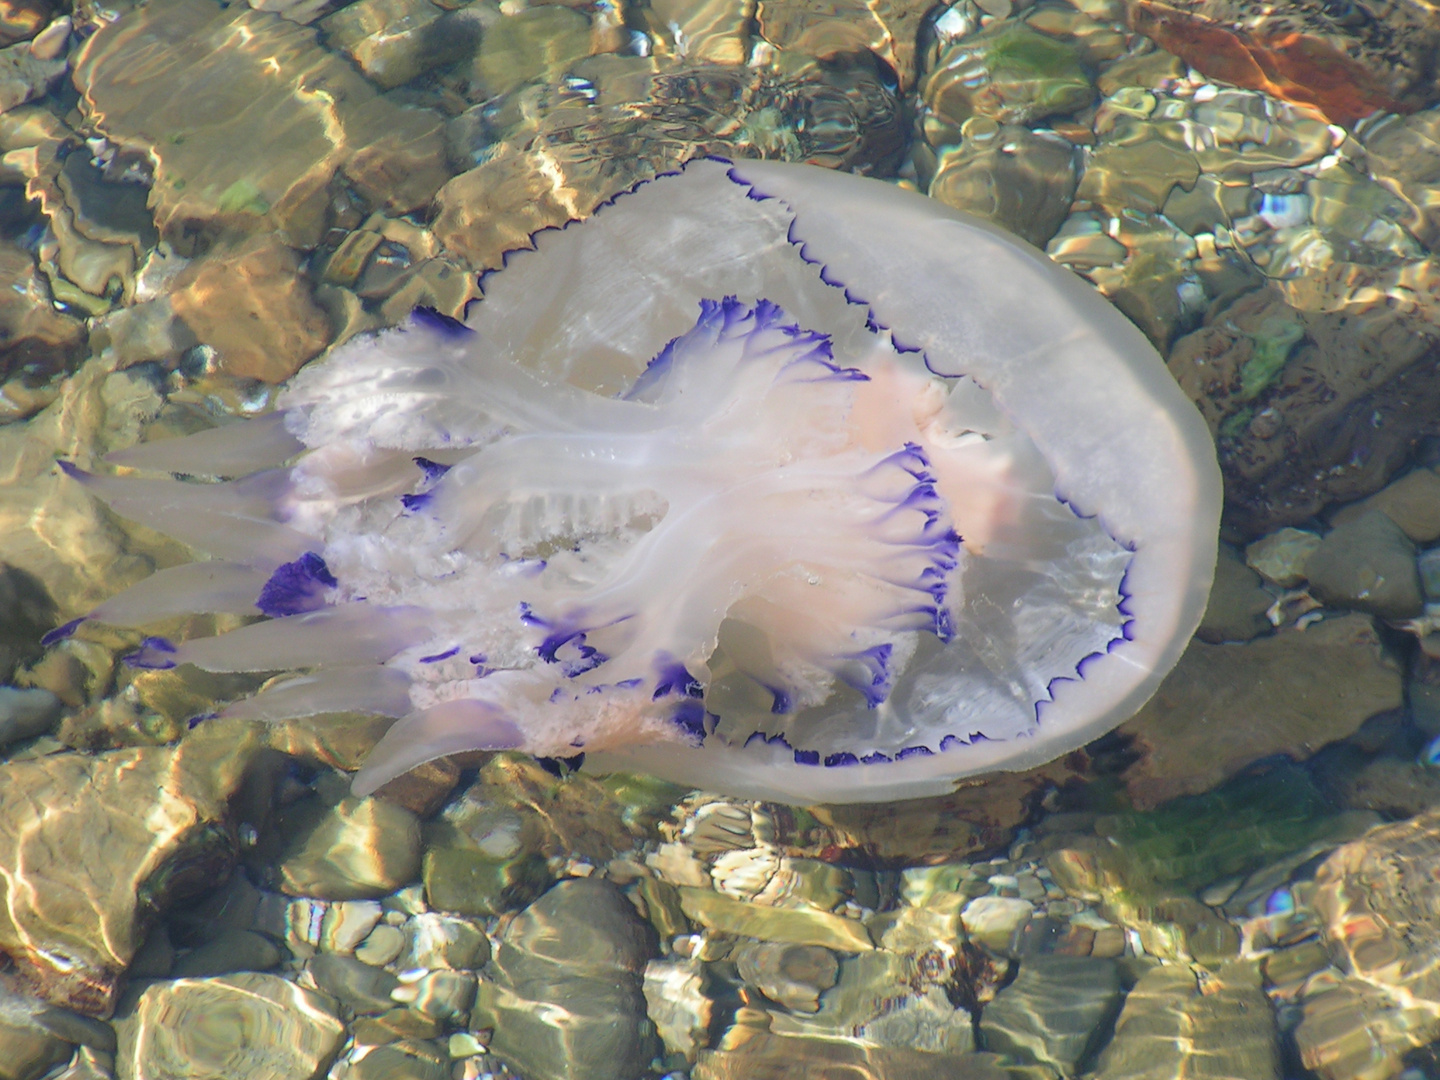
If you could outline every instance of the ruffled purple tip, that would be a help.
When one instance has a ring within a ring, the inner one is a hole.
[[[53,629],[40,638],[40,645],[47,648],[71,636],[78,627],[87,620],[85,616],[81,616]]]
[[[307,552],[292,562],[280,565],[263,587],[255,604],[264,615],[275,617],[302,614],[318,610],[326,606],[326,591],[338,587],[338,582],[321,557],[313,552]]]
[[[429,330],[449,339],[458,340],[472,335],[474,331],[464,323],[431,307],[425,306],[418,306],[412,310],[410,318],[413,325]]]
[[[690,697],[678,703],[670,719],[692,744],[697,746],[703,743],[707,734],[707,714],[702,702]]]
[[[168,670],[177,666],[174,655],[177,651],[176,646],[165,638],[151,636],[142,640],[140,648],[122,658],[122,662],[133,668],[148,670]]]

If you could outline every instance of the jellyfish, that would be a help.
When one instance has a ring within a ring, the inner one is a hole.
[[[120,514],[172,534],[209,558],[163,571],[103,603],[88,618],[137,627],[186,611],[254,615],[230,632],[182,641],[147,636],[131,664],[287,674],[224,712],[267,721],[350,710],[396,717],[353,781],[361,795],[427,760],[461,751],[508,749],[583,760],[585,769],[641,771],[710,790],[797,803],[884,801],[946,792],[969,774],[1035,766],[1091,741],[1135,713],[1177,660],[1204,611],[1216,555],[1221,486],[1211,436],[1144,336],[1087,284],[997,228],[887,183],[803,165],[705,159],[618,196],[588,219],[541,232],[489,275],[463,321],[419,309],[406,325],[353,340],[297,373],[268,415],[111,454],[124,476],[65,470]]]

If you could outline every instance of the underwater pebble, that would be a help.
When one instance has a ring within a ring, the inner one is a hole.
[[[430,1039],[438,1037],[443,1029],[440,1021],[413,1009],[397,1006],[379,1014],[357,1018],[351,1028],[357,1043],[368,1045],[381,1045],[405,1039]]]
[[[772,1000],[796,1012],[813,1013],[819,1010],[819,996],[835,985],[838,975],[838,962],[834,954],[827,949],[811,945],[786,945],[767,942],[741,942],[731,954],[741,978],[758,989]]]
[[[1243,561],[1233,547],[1222,542],[1217,563],[1215,578],[1205,614],[1196,633],[1200,639],[1213,644],[1248,641],[1271,628],[1265,614],[1274,601],[1273,597],[1262,588],[1260,576]]]
[[[443,1021],[454,1021],[463,1019],[475,1001],[477,984],[476,978],[472,973],[441,970],[429,972],[413,982],[402,981],[402,985],[391,992],[391,999],[409,1006],[424,1014]]]
[[[1312,591],[1317,598],[1333,606],[1369,612],[1389,619],[1402,619],[1420,614],[1423,603],[1413,543],[1387,514],[1373,509],[1361,517],[1340,525],[1329,533],[1308,560],[1307,571]]]
[[[1254,761],[1281,753],[1300,760],[1326,744],[1351,734],[1368,718],[1403,704],[1402,674],[1384,653],[1370,617],[1354,614],[1322,621],[1303,630],[1289,629],[1239,645],[1212,645],[1195,641],[1146,707],[1119,729],[1132,736],[1140,759],[1124,771],[1122,780],[1138,808],[1154,807],[1178,795],[1207,791]],[[1227,737],[1218,744],[1214,737],[1215,716],[1225,716]]]
[[[1435,548],[1421,553],[1417,560],[1417,566],[1426,600],[1430,602],[1440,600],[1440,548]]]
[[[259,745],[250,727],[217,727],[198,730],[177,746],[130,749],[94,754],[60,753],[37,759],[0,764],[0,869],[13,883],[9,891],[7,917],[0,926],[0,946],[16,966],[16,974],[49,1000],[87,1012],[108,1014],[125,968],[142,943],[150,913],[168,908],[167,887],[220,876],[230,867],[235,852],[219,827],[229,803]],[[184,872],[167,878],[165,867],[184,867]],[[141,888],[146,880],[159,887]]]
[[[325,912],[321,924],[320,940],[316,943],[325,951],[340,953],[352,953],[374,930],[382,917],[383,909],[378,901],[351,900],[332,903]]]
[[[713,1012],[713,1003],[703,990],[705,971],[703,964],[695,957],[677,960],[653,960],[646,967],[643,978],[643,991],[647,1006],[647,1013],[667,1051],[693,1061],[699,1050],[710,1043],[709,1033]]]
[[[961,914],[965,929],[971,938],[998,952],[1011,952],[1014,948],[1019,934],[1034,912],[1034,905],[1027,900],[986,895],[975,898],[966,905]]]
[[[235,249],[213,253],[186,268],[177,278],[170,300],[175,314],[198,340],[218,350],[218,370],[232,376],[280,384],[330,343],[332,332],[326,312],[316,303],[300,270],[300,255],[272,236],[262,235]]]
[[[317,46],[316,31],[240,4],[225,8],[208,0],[162,0],[105,25],[85,42],[74,61],[74,77],[88,121],[113,143],[156,158],[152,208],[159,232],[183,255],[193,255],[198,235],[212,228],[263,237],[258,251],[274,251],[258,263],[254,254],[234,265],[265,270],[262,278],[222,275],[235,294],[206,290],[211,303],[245,318],[239,322],[206,320],[201,295],[193,291],[184,315],[225,334],[228,344],[262,377],[278,376],[298,363],[322,326],[328,340],[328,318],[316,321],[307,288],[285,279],[283,245],[305,250],[316,245],[323,232],[327,185],[339,173],[365,198],[401,214],[424,206],[447,177],[439,116],[427,109],[398,107],[383,97],[344,58]],[[304,297],[302,321],[276,320],[246,297]],[[195,111],[190,96],[173,92],[184,84],[215,88],[209,107]],[[233,153],[233,148],[270,146],[279,130],[289,131],[284,154]],[[275,359],[267,358],[243,339],[242,328],[281,348]],[[310,81],[332,87],[321,99],[295,93],[294,88]],[[153,76],[137,83],[131,77],[138,64]],[[244,38],[247,48],[227,48],[224,43]],[[156,132],[165,132],[163,148],[157,145]]]
[[[471,1023],[474,1028],[494,1027],[491,1051],[525,1077],[537,1080],[567,1080],[578,1075],[599,1080],[631,1080],[644,1071],[659,1044],[647,1016],[641,974],[657,951],[653,932],[615,886],[595,878],[562,880],[514,918],[502,932],[494,963],[497,978],[481,984]],[[553,1007],[570,1013],[563,1031],[546,1020]]]
[[[0,686],[0,750],[14,743],[49,731],[59,717],[62,706],[60,699],[51,691],[40,688],[21,689],[10,686]]]
[[[1440,864],[1440,812],[1431,810],[1414,818],[1377,828],[1336,850],[1316,871],[1314,906],[1321,919],[1323,937],[1345,978],[1303,999],[1304,1017],[1294,1034],[1305,1065],[1329,1080],[1361,1075],[1392,1076],[1401,1072],[1401,1057],[1413,1047],[1431,1042],[1440,1032],[1436,1006],[1440,1001],[1440,981],[1434,961],[1437,936],[1436,871]]]
[[[19,665],[38,659],[43,651],[38,644],[40,637],[55,626],[57,619],[52,600],[41,583],[31,575],[0,559],[0,682],[9,683]],[[0,340],[4,339],[4,291],[0,289]],[[11,522],[10,512],[0,506],[0,521]],[[0,275],[3,275],[4,246],[0,244]]]
[[[1096,1080],[1142,1080],[1147,1077],[1197,1075],[1265,1080],[1279,1080],[1280,1060],[1272,1011],[1262,989],[1257,963],[1238,960],[1219,965],[1207,978],[1202,991],[1196,972],[1185,965],[1162,965],[1147,969],[1126,997],[1112,1040],[1099,1057]]]
[[[754,1080],[758,1078],[802,1076],[813,1070],[814,1075],[853,1078],[857,1080],[1011,1080],[1015,1073],[1004,1068],[1000,1056],[988,1054],[938,1054],[907,1048],[865,1045],[852,1039],[780,1036],[761,1030],[750,1029],[724,1044],[725,1049],[701,1051],[697,1065],[690,1074],[692,1080]]]
[[[355,950],[355,956],[364,962],[376,966],[385,966],[395,960],[406,947],[406,935],[397,927],[386,925],[376,927]]]
[[[546,860],[537,854],[524,853],[512,858],[493,858],[471,847],[432,844],[426,848],[421,866],[426,898],[432,907],[461,915],[478,916],[499,914],[520,907],[540,894],[552,879]]]
[[[1389,484],[1374,495],[1341,509],[1334,515],[1333,522],[1338,526],[1358,520],[1374,509],[1384,513],[1416,544],[1430,543],[1440,538],[1440,474],[1429,468],[1417,468]]]
[[[372,82],[385,89],[399,86],[436,67],[458,60],[473,52],[480,39],[481,23],[478,10],[451,11],[428,0],[359,0],[320,20],[318,26],[325,34],[327,43],[349,55]]]
[[[1112,1013],[1122,996],[1119,972],[1111,960],[1061,956],[1034,956],[1023,959],[1016,979],[998,993],[981,1013],[980,1032],[986,1049],[1005,1054],[1018,1061],[1050,1066],[1064,1075],[1071,1075],[1093,1038],[1096,1030]]]
[[[841,959],[837,983],[820,998],[820,1007],[814,1014],[769,1010],[769,1028],[777,1034],[834,1037],[857,1036],[873,1045],[913,1049],[959,1057],[975,1047],[971,1013],[952,1004],[943,984],[950,972],[941,953],[930,956],[873,951]]]
[[[681,905],[686,915],[698,924],[713,929],[757,938],[766,941],[819,946],[845,952],[863,951],[875,948],[865,926],[856,920],[814,909],[782,909],[738,900],[707,890],[684,887],[679,890]]]
[[[1074,198],[1077,182],[1076,147],[1056,135],[1039,135],[1021,126],[1003,125],[987,138],[966,137],[959,147],[947,147],[939,154],[927,194],[947,205],[981,216],[1043,248],[1061,226]]]
[[[929,110],[957,125],[974,115],[983,116],[1003,124],[1022,123],[1079,110],[1092,100],[1095,93],[1074,46],[1038,32],[1019,22],[1000,22],[944,49],[921,91],[922,100]]]
[[[382,1046],[368,1047],[356,1054],[332,1074],[337,1080],[450,1080],[451,1074],[447,1055],[432,1044],[410,1040],[399,1040]]]
[[[374,967],[350,956],[322,953],[310,958],[305,965],[305,971],[317,988],[332,996],[358,1015],[374,1015],[386,1012],[396,1004],[391,994],[401,986],[396,976],[381,968]]]
[[[375,798],[359,799],[347,795],[331,807],[317,801],[287,816],[285,828],[288,843],[279,863],[280,887],[292,895],[338,900],[364,899],[382,896],[414,880],[420,873],[420,829],[418,820],[408,810]]]
[[[8,1080],[39,1080],[55,1066],[69,1060],[76,1049],[76,1031],[66,1031],[61,1010],[8,990],[0,989],[0,1054],[4,1054],[1,1069]],[[111,1032],[106,1049],[114,1050],[114,1036]],[[61,1020],[60,1030],[56,1030],[56,1020]]]
[[[482,967],[490,958],[489,942],[483,930],[462,919],[438,913],[423,913],[413,917],[408,924],[410,946],[404,965],[432,969],[442,968],[467,969]]]
[[[121,1080],[144,1080],[151,1077],[226,1077],[235,1080],[285,1080],[314,1076],[337,1053],[344,1038],[344,1028],[328,998],[275,975],[244,973],[209,979],[185,979],[151,984],[115,1022],[119,1036],[118,1073]]]
[[[1245,562],[1252,569],[1271,582],[1284,588],[1293,588],[1306,580],[1306,570],[1309,559],[1320,546],[1322,538],[1314,532],[1286,527],[1248,545],[1245,550]]]

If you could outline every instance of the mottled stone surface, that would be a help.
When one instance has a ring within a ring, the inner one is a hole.
[[[75,60],[74,79],[83,96],[88,122],[112,141],[152,158],[155,172],[151,203],[160,232],[185,254],[203,249],[220,236],[275,231],[283,242],[299,248],[313,247],[320,238],[331,179],[341,173],[362,196],[400,213],[421,207],[447,177],[438,116],[428,111],[398,107],[383,98],[343,60],[317,47],[315,31],[283,18],[243,6],[223,8],[209,0],[161,0],[105,27],[87,41]],[[265,146],[263,157],[236,149]]]
[[[1274,1080],[1280,1076],[1279,1050],[1270,1006],[1262,990],[1259,969],[1253,961],[1234,961],[1223,965],[1202,983],[1196,972],[1182,964],[1160,965],[1146,971],[1126,997],[1112,1040],[1100,1057],[1096,1080],[1170,1080],[1177,1076],[1203,1076],[1210,1080]]]
[[[112,1010],[120,976],[142,942],[149,917],[178,893],[207,886],[234,856],[233,843],[222,824],[228,797],[234,792],[258,743],[249,727],[202,728],[178,746],[122,750],[96,755],[68,753],[0,765],[0,874],[4,904],[0,911],[0,949],[13,960],[21,977],[47,999],[87,1012],[105,1014]]]
[[[274,975],[247,973],[208,979],[186,979],[152,984],[130,1002],[115,1024],[121,1040],[116,1066],[119,1080],[305,1080],[322,1075],[340,1048],[345,1033],[332,999]]]
[[[288,842],[279,864],[280,886],[291,895],[347,900],[382,896],[416,879],[420,868],[420,826],[415,816],[403,808],[379,799],[347,796],[329,807],[318,801],[288,816],[282,828]]]
[[[1411,452],[1416,440],[1436,430],[1440,409],[1440,381],[1433,376],[1437,351],[1433,294],[1440,286],[1440,265],[1429,259],[1382,268],[1337,261],[1289,280],[1238,297],[1202,327],[1178,341],[1166,360],[1173,374],[1199,406],[1217,435],[1226,482],[1228,519],[1253,534],[1304,521],[1328,504],[1348,502],[1376,491]],[[1417,298],[1416,304],[1390,305],[1384,298],[1398,291]]]
[[[1050,1066],[1065,1075],[1071,1075],[1121,1001],[1120,973],[1113,961],[1088,957],[1038,956],[1022,959],[1018,976],[987,1005],[981,1015],[980,1032],[985,1048],[1020,1061]]]
[[[1357,518],[1339,525],[1327,535],[1305,564],[1312,591],[1317,598],[1332,606],[1368,612],[1388,619],[1404,619],[1420,614],[1423,602],[1413,543],[1390,517],[1381,510],[1372,510]]]
[[[87,1019],[0,986],[0,1075],[7,1080],[37,1080],[52,1073],[52,1067],[69,1060],[79,1049],[84,1055],[95,1051],[104,1056],[114,1052],[116,1044],[114,1032],[104,1023]],[[81,1076],[67,1076],[63,1080],[82,1080]]]
[[[1213,644],[1248,641],[1269,629],[1271,624],[1264,615],[1274,600],[1261,586],[1261,578],[1242,559],[1231,545],[1221,544],[1215,574],[1206,610],[1196,634],[1201,640]]]
[[[870,3],[853,0],[826,3],[819,0],[759,0],[756,13],[759,35],[781,53],[780,66],[798,67],[811,65],[816,58],[827,60],[867,51],[876,54],[894,70],[902,90],[911,90],[916,78],[916,47],[921,21],[932,6],[924,0],[880,0]]]
[[[1345,9],[1316,0],[1293,0],[1288,4],[1256,9],[1240,0],[1127,0],[1124,6],[1134,27],[1212,78],[1268,92],[1287,100],[1315,105],[1337,123],[1347,124],[1376,110],[1409,112],[1440,97],[1433,69],[1426,60],[1440,42],[1432,7],[1421,0],[1359,0]]]
[[[1440,967],[1437,963],[1440,917],[1436,882],[1440,867],[1440,814],[1432,809],[1412,819],[1378,828],[1336,850],[1317,870],[1314,905],[1321,918],[1325,939],[1346,978],[1304,999],[1304,1018],[1295,1034],[1305,1064],[1328,1080],[1350,1077],[1377,1078],[1399,1075],[1403,1054],[1440,1036]]]
[[[1372,510],[1382,511],[1395,522],[1410,540],[1423,544],[1440,539],[1440,475],[1430,468],[1417,468],[1389,484],[1376,494],[1338,511],[1333,520],[1337,526],[1359,519]]]
[[[778,1036],[761,1031],[733,1029],[721,1049],[703,1051],[692,1074],[693,1080],[1004,1080],[1011,1075],[1002,1066],[999,1057],[987,1054],[948,1055],[901,1048],[868,1046],[848,1040]]]
[[[1075,146],[1060,138],[1034,133],[1019,125],[991,125],[987,128],[972,133],[961,147],[941,155],[928,194],[950,206],[982,216],[1041,248],[1055,233],[1070,210],[1077,183]]]
[[[1324,745],[1353,733],[1368,717],[1402,705],[1402,673],[1380,653],[1380,642],[1368,616],[1352,615],[1322,621],[1302,631],[1291,629],[1241,645],[1193,642],[1152,700],[1119,730],[1132,738],[1142,757],[1122,775],[1136,806],[1152,807],[1178,795],[1203,792],[1254,761],[1279,753],[1302,761]]]
[[[631,1080],[643,1072],[659,1044],[647,1015],[640,977],[655,951],[654,934],[616,887],[595,879],[576,879],[558,883],[505,927],[495,959],[500,979],[482,984],[474,1016],[497,1031],[490,1049],[523,1075],[541,1080]]]
[[[29,253],[7,241],[0,241],[0,278],[9,284],[0,294],[0,382],[24,372],[33,383],[41,383],[51,375],[66,369],[83,355],[86,342],[86,331],[83,321],[55,311],[48,286],[38,273],[34,260]],[[11,418],[0,412],[0,420]]]
[[[218,350],[216,368],[229,375],[275,383],[283,382],[329,343],[333,332],[325,311],[318,306],[301,271],[300,256],[273,236],[260,235],[235,248],[213,252],[181,273],[170,301],[174,311],[200,343]]]
[[[705,889],[682,887],[680,891],[681,905],[687,915],[700,925],[727,932],[743,934],[763,940],[801,945],[813,945],[846,952],[866,951],[875,948],[864,925],[855,920],[820,910],[783,909],[739,900]]]

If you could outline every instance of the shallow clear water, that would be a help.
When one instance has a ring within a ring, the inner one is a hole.
[[[1439,1076],[1440,622],[1440,87],[1434,71],[1440,16],[1425,0],[1293,3],[1276,13],[1236,0],[963,0],[959,5],[655,0],[648,4],[400,0],[111,3],[0,1],[0,834],[0,1074],[21,1077],[522,1077],[526,1080],[811,1077],[1391,1078]],[[266,724],[218,713],[267,677],[126,665],[147,634],[180,641],[238,627],[247,615],[172,616],[133,632],[90,621],[61,641],[41,637],[154,572],[191,561],[189,548],[103,508],[54,464],[106,469],[105,454],[265,412],[293,373],[356,335],[398,324],[418,305],[459,317],[503,255],[657,173],[704,155],[803,161],[875,176],[992,220],[1091,282],[1147,335],[1214,434],[1227,492],[1217,579],[1197,638],[1148,706],[1110,735],[1037,770],[966,779],[948,796],[877,805],[789,808],[508,753],[465,753],[429,763],[362,800],[347,782],[390,721],[361,712]]]

